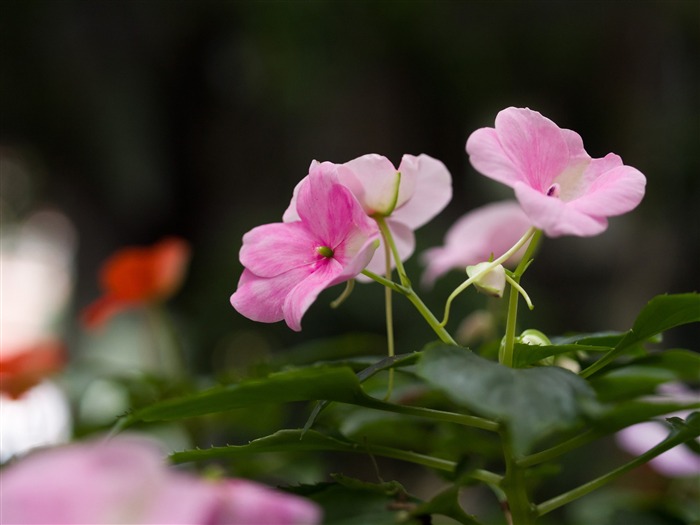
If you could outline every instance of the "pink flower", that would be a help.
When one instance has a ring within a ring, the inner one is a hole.
[[[670,429],[667,423],[657,420],[652,420],[628,427],[616,433],[614,437],[621,448],[633,455],[641,455],[668,437]],[[663,453],[649,461],[649,465],[660,474],[669,477],[679,477],[700,475],[700,457],[687,446],[679,445]],[[682,383],[665,383],[658,388],[657,395],[651,398],[662,402],[670,400],[683,403],[694,403],[699,399],[698,392],[690,389]],[[665,416],[687,418],[691,411],[682,411]],[[700,445],[700,439],[695,439],[696,444]]]
[[[514,189],[517,198],[532,224],[551,237],[565,235],[592,236],[603,232],[607,227],[607,218],[629,212],[639,204],[644,194],[646,179],[637,169],[623,165],[620,157],[611,153],[600,159],[592,159],[584,149],[581,137],[571,130],[562,129],[539,113],[526,108],[510,107],[498,113],[494,128],[481,128],[472,133],[467,142],[466,149],[472,164],[477,171]]]
[[[313,525],[321,522],[320,509],[310,501],[245,480],[208,481],[165,467],[158,446],[143,438],[121,436],[110,441],[78,444],[37,452],[6,468],[0,475],[0,507],[2,511],[2,524],[104,524],[111,523],[189,525]]]
[[[492,254],[495,258],[500,257],[520,239],[531,225],[529,220],[516,201],[504,201],[477,208],[458,219],[446,234],[444,246],[429,249],[422,253],[422,260],[427,266],[422,280],[425,285],[432,285],[436,279],[452,269],[465,270],[467,266],[474,265],[489,260]],[[518,262],[524,253],[523,248],[507,262],[514,264]]]
[[[391,231],[402,261],[410,257],[415,248],[414,230],[425,224],[439,213],[449,202],[452,196],[451,175],[442,162],[424,154],[418,156],[404,155],[397,169],[387,158],[376,154],[368,154],[337,166],[338,181],[349,189],[361,204],[367,215],[385,217],[388,226]],[[367,268],[375,273],[381,274],[385,273],[385,260],[384,249],[378,249]],[[290,205],[282,218],[286,222],[296,220],[295,205],[299,186],[296,187]],[[315,160],[311,165],[311,169],[318,164]]]
[[[231,296],[231,303],[238,312],[254,321],[275,322],[284,319],[289,327],[298,332],[301,328],[301,318],[322,290],[355,277],[367,266],[377,245],[376,240],[378,233],[376,224],[366,215],[358,202],[347,188],[337,182],[337,167],[329,163],[313,165],[309,175],[300,185],[295,203],[299,221],[269,224],[255,228],[244,235],[240,259],[245,268],[239,282],[237,291]]]
[[[633,455],[641,455],[665,439],[669,433],[669,426],[659,421],[649,421],[625,428],[616,434],[616,440],[621,447]],[[700,475],[700,457],[687,447],[683,445],[679,445],[663,453],[649,461],[649,465],[660,474],[669,477],[679,477]]]

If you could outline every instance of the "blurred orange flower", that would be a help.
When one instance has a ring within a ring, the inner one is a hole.
[[[102,325],[115,314],[127,309],[165,300],[175,293],[182,282],[190,256],[190,246],[185,240],[175,237],[168,237],[149,247],[127,247],[116,252],[103,264],[100,274],[100,282],[105,294],[82,311],[82,321],[87,328],[95,328]]]
[[[0,352],[0,391],[13,399],[17,399],[30,389],[38,384],[47,376],[62,369],[66,361],[65,348],[61,342],[54,340],[47,340],[36,343],[30,347],[15,352],[7,351]]]

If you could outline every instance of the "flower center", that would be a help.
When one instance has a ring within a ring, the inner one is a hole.
[[[334,251],[330,248],[326,246],[320,246],[316,248],[316,252],[320,255],[324,257],[329,258],[333,257],[334,253]]]
[[[549,188],[546,193],[547,196],[554,197],[559,197],[560,193],[560,185],[557,183],[553,183]]]

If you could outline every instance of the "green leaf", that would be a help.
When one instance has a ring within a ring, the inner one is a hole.
[[[664,383],[675,381],[694,381],[700,378],[700,354],[685,350],[669,350],[638,358],[624,365],[617,367],[591,379],[590,383],[598,394],[600,400],[605,402],[626,400],[643,395],[654,393],[658,386]]]
[[[634,400],[615,404],[604,408],[594,419],[592,424],[596,431],[603,431],[603,434],[615,432],[622,429],[635,424],[647,421],[653,418],[676,412],[688,410],[700,409],[700,400],[693,401],[642,401]]]
[[[516,343],[514,350],[514,361],[513,365],[516,369],[528,366],[548,357],[567,353],[583,351],[586,352],[606,352],[610,350],[610,347],[579,344],[542,345],[541,346]]]
[[[417,373],[435,388],[442,391],[453,401],[467,408],[475,414],[494,419],[505,424],[516,457],[526,454],[537,441],[555,432],[577,427],[588,412],[597,407],[594,392],[584,380],[568,371],[558,367],[542,367],[526,369],[513,369],[482,358],[465,349],[452,346],[443,346],[424,351],[417,367]]]
[[[312,430],[302,434],[302,430],[281,430],[271,435],[254,440],[244,445],[229,445],[222,447],[213,447],[206,449],[197,449],[173,453],[169,458],[175,463],[230,458],[242,454],[274,452],[321,451],[354,452],[366,452],[360,446],[355,443],[346,440],[333,438]]]
[[[173,453],[170,457],[173,462],[178,463],[193,461],[230,458],[242,454],[274,452],[323,451],[350,452],[382,456],[406,461],[449,472],[453,472],[456,462],[399,449],[367,443],[360,444],[341,438],[330,437],[313,430],[304,431],[300,429],[293,430],[282,430],[270,435],[252,441],[245,445],[229,445],[222,447],[214,447],[207,449],[196,449]]]
[[[192,417],[260,404],[326,399],[354,403],[365,395],[356,376],[350,368],[321,366],[290,370],[272,374],[266,378],[249,380],[235,384],[213,388],[191,395],[159,402],[139,410],[129,416],[128,422],[143,421],[157,421],[178,419]]]
[[[480,525],[474,516],[467,514],[462,508],[459,502],[459,486],[455,485],[439,493],[428,502],[421,505],[411,513],[415,516],[438,514],[447,516],[455,520],[462,525]]]
[[[340,475],[333,474],[334,483],[322,483],[312,486],[303,486],[292,491],[315,502],[321,506],[324,512],[324,523],[335,525],[370,525],[388,524],[419,525],[424,522],[420,519],[411,517],[411,512],[422,502],[413,496],[409,495],[403,487],[396,481],[374,484]]]
[[[589,377],[611,363],[615,358],[635,345],[645,341],[665,331],[678,326],[695,322],[700,322],[700,295],[696,293],[686,293],[688,294],[665,295],[657,296],[647,304],[636,319],[632,328],[615,347],[592,365],[580,373],[581,377]]]

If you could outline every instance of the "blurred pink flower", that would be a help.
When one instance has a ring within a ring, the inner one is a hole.
[[[424,285],[431,286],[438,277],[453,269],[459,269],[464,272],[467,266],[474,265],[488,260],[492,254],[496,258],[500,257],[520,239],[531,225],[529,220],[516,201],[503,201],[477,208],[458,219],[445,235],[445,245],[426,250],[421,257],[426,267],[422,280]],[[519,261],[524,252],[525,246],[507,262],[513,266]]]
[[[302,498],[281,492],[247,480],[231,480],[209,481],[165,467],[158,446],[144,438],[121,436],[110,441],[86,443],[39,451],[6,468],[0,475],[0,507],[2,511],[2,524],[105,524],[110,523],[187,525],[312,525],[320,523],[321,512],[315,504]]]
[[[646,179],[637,169],[622,164],[621,157],[611,153],[600,159],[592,159],[584,149],[581,137],[573,131],[561,128],[538,112],[525,108],[510,107],[498,113],[494,128],[481,128],[472,133],[465,146],[471,162],[477,171],[514,189],[517,198],[532,224],[551,237],[565,235],[590,236],[602,233],[607,227],[607,217],[623,214],[632,210],[639,204],[644,195]]]
[[[338,181],[351,190],[369,216],[379,215],[386,218],[387,225],[391,231],[402,261],[410,257],[415,248],[414,231],[425,224],[443,210],[452,198],[452,187],[450,173],[441,161],[424,154],[418,156],[404,155],[397,169],[387,158],[376,154],[368,154],[337,166]],[[384,249],[378,249],[367,268],[376,273],[381,274],[385,273],[385,260]],[[295,190],[289,207],[283,217],[284,222],[298,220],[298,215],[294,209],[300,183]],[[311,165],[311,169],[318,164],[315,160]],[[361,275],[359,280],[368,280]],[[398,195],[395,193],[398,182]]]
[[[653,420],[625,428],[615,434],[615,439],[621,448],[633,455],[640,455],[652,448],[669,436],[670,428],[664,421]],[[670,477],[700,476],[700,457],[684,445],[679,445],[658,456],[650,461],[649,465],[660,474]],[[700,397],[697,391],[691,390],[683,383],[665,383],[660,386],[656,395],[651,398],[662,402],[670,400],[685,403],[696,403]],[[691,411],[683,411],[665,416],[686,418]],[[695,439],[696,443],[700,445],[700,439]]]
[[[289,327],[298,332],[301,328],[301,318],[322,290],[355,277],[367,266],[377,245],[378,227],[364,212],[359,203],[348,189],[337,182],[337,167],[329,162],[312,166],[311,173],[301,184],[295,203],[299,220],[293,222],[266,224],[255,228],[244,235],[239,257],[245,268],[236,291],[231,297],[231,303],[238,312],[254,321],[275,322],[284,319]]]

